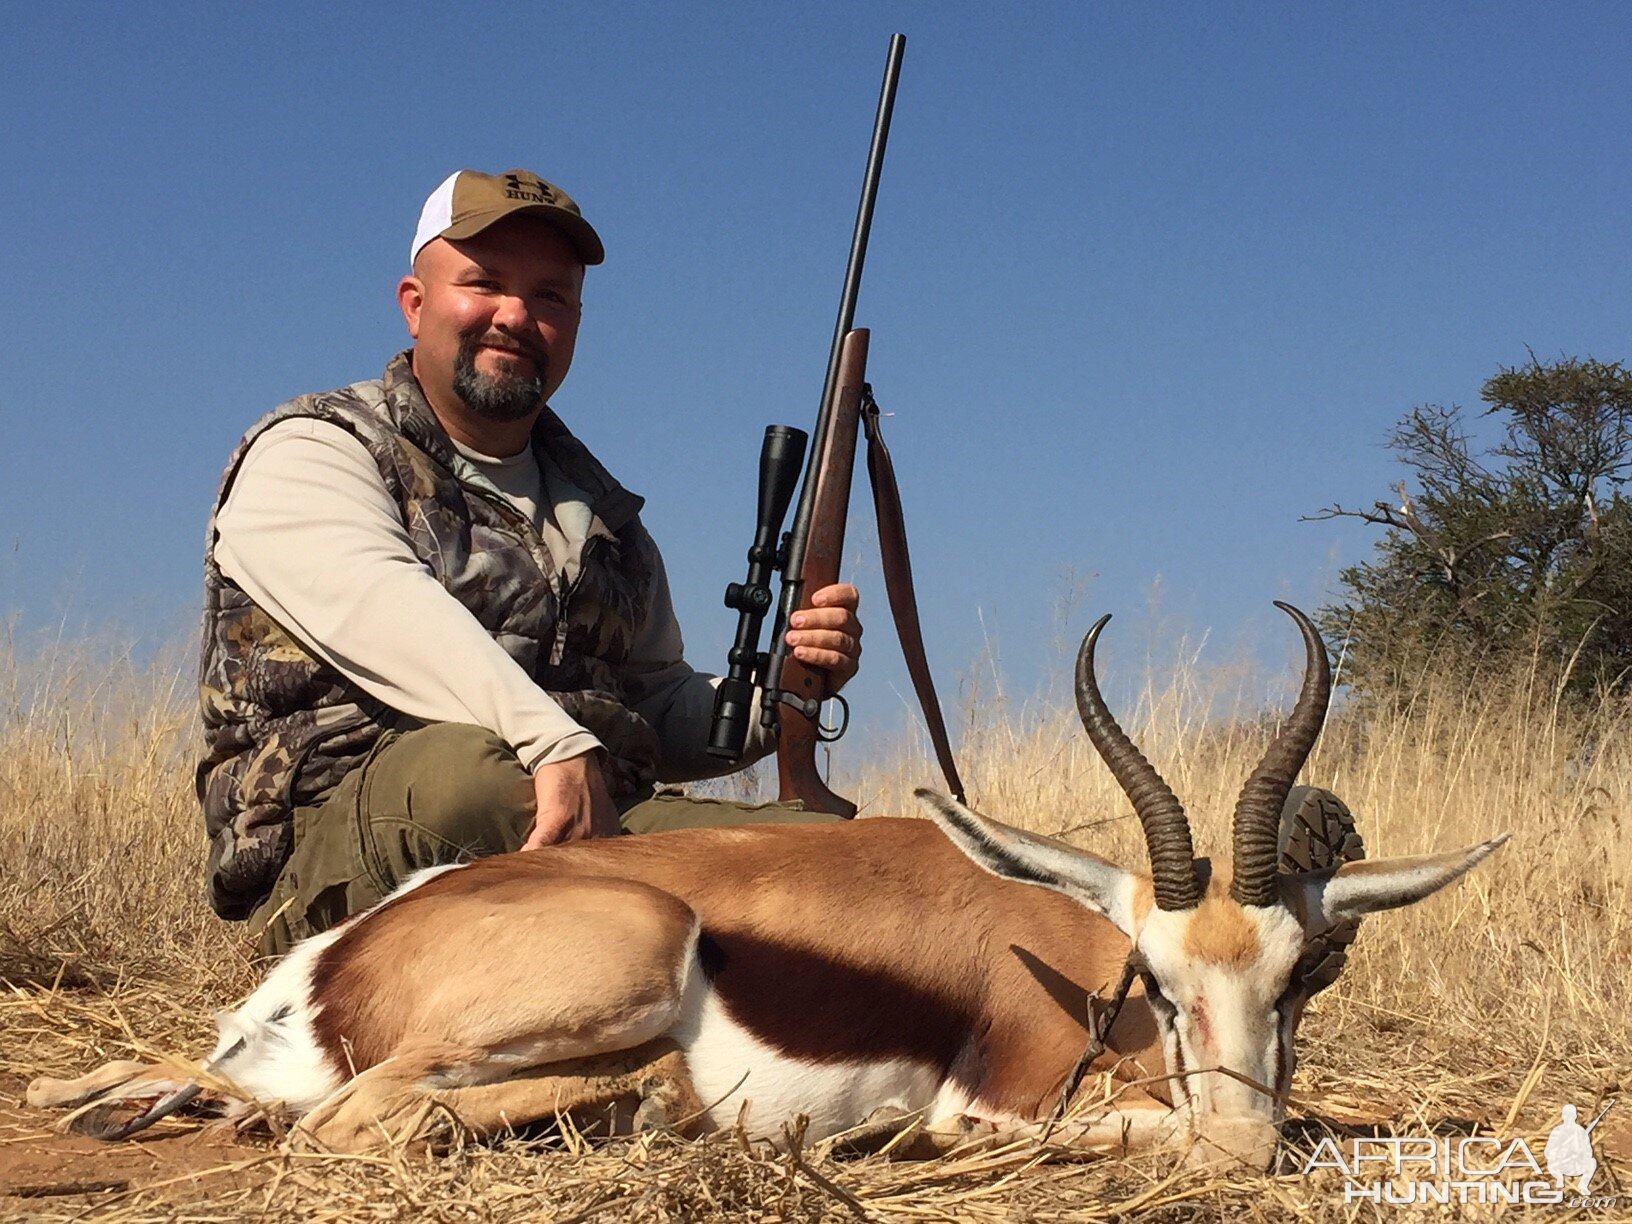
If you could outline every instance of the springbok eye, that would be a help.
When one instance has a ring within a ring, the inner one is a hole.
[[[1295,968],[1292,978],[1276,1000],[1273,1006],[1273,1011],[1277,1017],[1286,1015],[1289,1008],[1302,998],[1306,998],[1308,993],[1304,987],[1299,974]]]
[[[1305,947],[1303,955],[1295,962],[1286,985],[1274,1004],[1274,1011],[1279,1015],[1285,1015],[1290,1007],[1309,998],[1332,983],[1343,963],[1339,959],[1334,966],[1329,949],[1319,944]]]

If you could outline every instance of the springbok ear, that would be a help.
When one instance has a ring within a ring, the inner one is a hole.
[[[917,789],[915,795],[951,842],[977,865],[999,877],[1055,890],[1110,920],[1132,939],[1135,925],[1134,899],[1140,877],[1094,855],[987,819],[942,794],[928,789]]]
[[[1348,862],[1332,872],[1308,873],[1286,877],[1289,886],[1301,894],[1301,909],[1308,918],[1328,925],[1384,910],[1415,904],[1452,883],[1508,841],[1511,834],[1505,834],[1467,849],[1437,855]]]

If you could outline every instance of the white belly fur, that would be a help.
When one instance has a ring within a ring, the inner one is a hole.
[[[815,1141],[857,1125],[885,1105],[908,1111],[927,1108],[933,1121],[943,1094],[939,1074],[925,1065],[902,1058],[849,1063],[813,1063],[789,1057],[764,1042],[730,1017],[718,996],[699,972],[691,977],[698,987],[689,991],[681,1017],[669,1033],[685,1051],[694,1089],[705,1107],[710,1129],[734,1126],[745,1101],[749,1104],[744,1122],[751,1136],[781,1139],[782,1125],[802,1113],[810,1119],[806,1137]]]

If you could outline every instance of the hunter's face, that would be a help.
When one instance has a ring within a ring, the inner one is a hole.
[[[399,302],[415,345],[414,372],[434,405],[456,399],[474,415],[492,420],[517,421],[535,412],[562,383],[570,366],[580,319],[584,268],[571,244],[547,221],[522,214],[505,218],[468,240],[434,240],[421,251],[412,275],[399,285]]]

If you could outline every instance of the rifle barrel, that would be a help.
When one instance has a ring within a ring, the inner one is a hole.
[[[817,488],[819,458],[824,452],[838,379],[843,341],[852,328],[906,40],[899,32],[891,37],[841,297],[806,473],[789,538],[780,603],[764,681],[764,710],[761,721],[768,726],[774,724],[781,685],[781,671],[788,654],[784,635],[792,613],[798,609],[803,597],[803,570]]]
[[[891,122],[905,45],[905,37],[897,32],[891,39],[865,172],[839,310],[831,347],[827,383],[824,389],[823,404],[831,396],[837,372],[840,350],[845,335],[852,329],[854,315]]]

